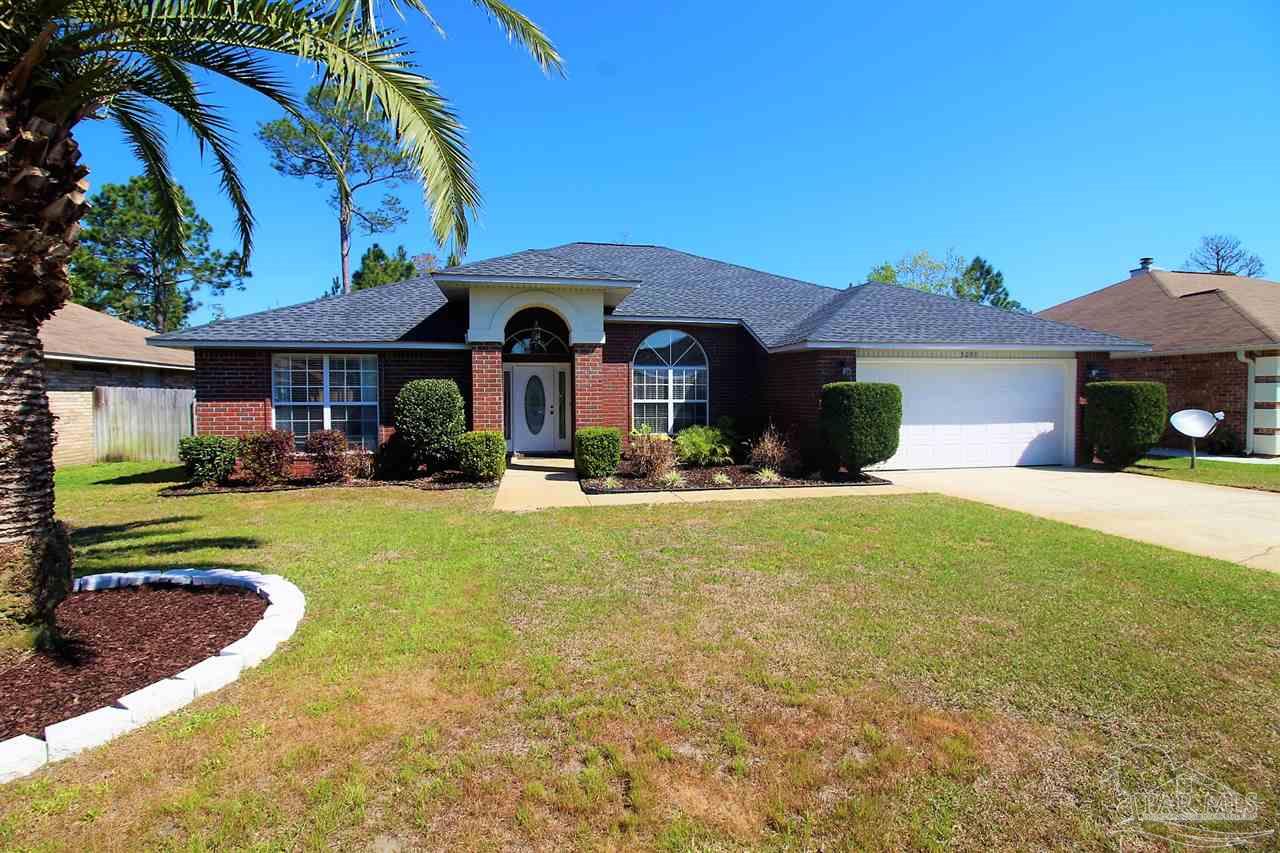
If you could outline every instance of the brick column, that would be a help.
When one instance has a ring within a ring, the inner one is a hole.
[[[605,414],[605,395],[602,344],[574,344],[572,348],[574,361],[574,430],[585,427],[607,425]]]
[[[502,432],[504,427],[502,348],[499,343],[478,343],[471,346],[472,429]]]

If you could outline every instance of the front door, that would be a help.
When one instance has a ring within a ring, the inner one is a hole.
[[[511,420],[512,449],[516,452],[547,453],[568,449],[568,366],[533,364],[512,364],[509,369],[511,374],[509,416]]]

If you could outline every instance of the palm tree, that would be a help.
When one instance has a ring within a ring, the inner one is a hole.
[[[343,102],[385,116],[424,184],[434,236],[457,257],[467,249],[468,219],[479,203],[460,123],[431,80],[419,73],[404,36],[381,24],[384,18],[418,15],[440,30],[423,0],[0,0],[0,630],[27,629],[39,634],[52,627],[52,611],[71,585],[70,554],[66,534],[54,517],[52,431],[38,327],[69,299],[67,260],[75,246],[89,183],[73,133],[82,119],[101,118],[116,122],[160,199],[165,244],[179,252],[184,230],[180,193],[170,171],[159,109],[168,108],[211,156],[235,213],[245,263],[251,255],[254,219],[233,151],[231,123],[192,74],[224,78],[264,95],[314,131],[288,86],[269,64],[272,57],[291,57],[316,69]],[[562,71],[561,57],[536,24],[501,0],[474,0],[512,39],[525,47],[543,70]]]

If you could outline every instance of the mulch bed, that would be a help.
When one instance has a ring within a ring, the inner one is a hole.
[[[685,485],[674,487],[665,485],[656,479],[636,477],[628,461],[624,460],[617,475],[620,485],[616,488],[606,488],[602,479],[581,481],[581,489],[588,494],[608,494],[669,491],[713,490],[760,488],[784,488],[865,485],[891,485],[890,481],[867,474],[851,474],[841,471],[834,479],[826,480],[816,477],[784,477],[777,482],[763,483],[756,479],[757,468],[747,465],[740,465],[677,469],[685,480]],[[716,484],[713,479],[717,473],[726,475],[732,483],[725,485]]]
[[[298,479],[276,484],[260,485],[234,479],[225,484],[204,486],[186,483],[161,489],[157,494],[167,497],[175,497],[230,493],[261,493],[323,488],[401,486],[428,491],[460,489],[480,489],[493,488],[497,481],[475,482],[456,471],[443,471],[404,480],[354,479],[339,482]]]
[[[252,591],[223,587],[194,587],[161,584],[72,594],[56,610],[57,625],[66,641],[64,649],[31,653],[8,665],[0,665],[0,741],[22,733],[42,738],[44,727],[114,703],[120,697],[168,677],[220,652],[223,648],[246,635],[261,618],[268,602]]]

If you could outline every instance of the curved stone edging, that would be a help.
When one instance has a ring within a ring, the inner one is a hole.
[[[234,682],[243,670],[258,665],[294,632],[305,611],[305,597],[298,587],[281,576],[248,571],[176,569],[172,570],[98,574],[75,579],[72,592],[93,591],[155,583],[200,586],[232,586],[250,589],[270,602],[261,619],[245,636],[227,646],[216,656],[204,660],[172,676],[121,697],[113,704],[46,727],[43,739],[20,734],[0,743],[0,785],[29,774],[46,764],[63,759],[106,742],[179,709],[198,697]]]

